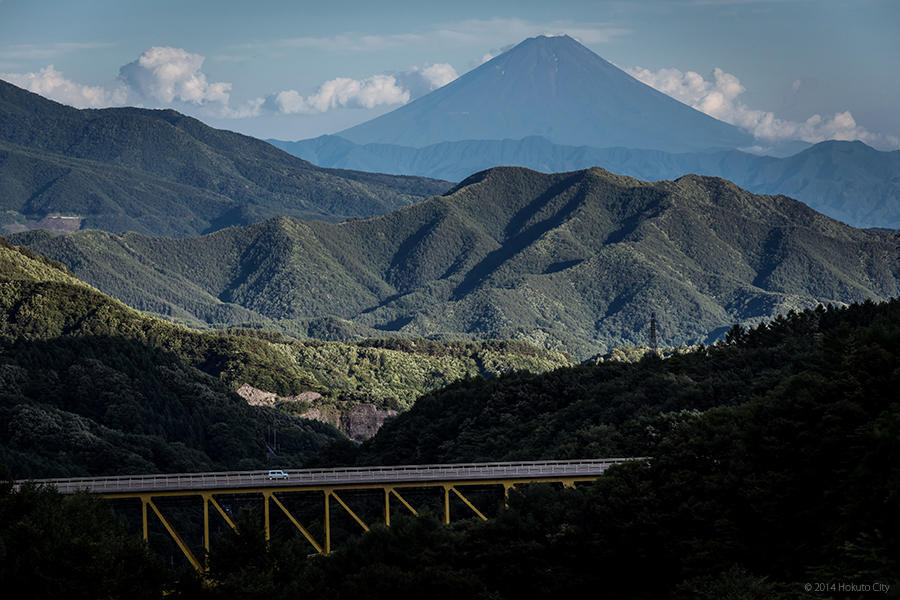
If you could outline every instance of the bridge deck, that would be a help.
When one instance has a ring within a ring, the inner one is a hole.
[[[320,488],[324,486],[372,486],[450,481],[492,481],[505,480],[532,481],[599,476],[611,465],[637,459],[631,458],[605,458],[605,459],[416,465],[314,469],[285,469],[288,479],[269,479],[267,471],[251,471],[163,474],[30,480],[36,483],[55,486],[63,495],[82,490],[97,494],[128,494],[198,490],[232,490],[268,488]]]

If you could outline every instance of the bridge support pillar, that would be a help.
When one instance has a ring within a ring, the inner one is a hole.
[[[331,489],[327,488],[323,490],[324,494],[324,532],[325,536],[324,553],[326,555],[330,554],[331,546],[330,510],[330,503]]]
[[[390,500],[391,488],[385,486],[384,491],[384,521],[386,526],[390,527]]]
[[[288,509],[278,498],[273,492],[270,492],[270,499],[283,513],[310,543],[314,547],[317,552],[322,553],[323,549],[316,541],[309,532],[294,516]]]
[[[455,495],[461,499],[479,518],[486,521],[487,517],[480,511],[474,505],[471,501],[467,498],[455,487],[451,486],[451,488]]]
[[[167,520],[154,503],[150,495],[142,495],[141,498],[145,512],[148,505],[150,507],[176,544],[181,550],[191,565],[197,570],[202,572],[203,568],[190,549],[174,528],[172,524]],[[143,533],[147,534],[147,529],[145,528]]]
[[[504,491],[504,508],[507,509],[509,508],[509,494],[510,490],[514,487],[514,484],[508,483],[503,483]]]
[[[209,503],[206,495],[202,495],[201,497],[203,504],[203,532],[204,548],[207,559],[205,562],[208,562],[208,557],[210,549],[209,513]]]
[[[393,495],[415,516],[419,516],[418,512],[393,488],[386,488],[390,491],[388,493]]]
[[[370,529],[368,525],[351,509],[337,493],[337,492],[332,490],[331,495],[340,506],[361,526],[364,531],[369,531]]]
[[[142,512],[142,534],[143,540],[145,544],[149,542],[148,529],[148,514],[147,510],[148,506],[148,498],[141,496]]]
[[[228,514],[215,499],[211,493],[205,493],[201,495],[204,497],[205,501],[212,505],[223,518],[230,527],[235,531],[237,531],[237,526]]]
[[[270,506],[269,501],[271,492],[263,492],[264,502],[264,517],[265,539],[268,543],[271,537],[270,518]]]
[[[451,486],[445,484],[443,487],[444,493],[444,499],[443,522],[445,524],[450,524],[450,514],[449,497],[449,493]]]

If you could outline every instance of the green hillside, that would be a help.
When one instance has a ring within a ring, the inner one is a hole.
[[[15,240],[68,265],[78,276],[132,306],[193,324],[263,323],[292,333],[338,340],[385,335],[442,339],[518,339],[585,358],[621,345],[645,343],[651,313],[656,312],[664,345],[707,342],[720,336],[733,323],[751,324],[792,309],[896,296],[900,271],[896,243],[890,233],[858,230],[828,218],[787,197],[753,195],[724,180],[698,176],[648,183],[596,169],[549,175],[518,168],[497,168],[475,175],[448,193],[379,217],[334,224],[280,218],[244,228],[232,228],[194,239],[169,239],[87,232],[55,237],[38,232],[13,236]]]
[[[324,443],[341,435],[328,425],[293,418],[273,409],[250,407],[200,362],[199,348],[178,352],[179,345],[197,335],[169,324],[147,318],[86,286],[48,261],[11,247],[0,237],[0,423],[0,456],[16,477],[187,471],[266,467],[264,442],[267,428],[275,427],[281,435],[284,462],[298,464],[316,452]],[[206,359],[222,355],[206,351]],[[194,361],[185,358],[193,350]]]
[[[82,218],[82,227],[116,231],[132,230],[157,235],[193,235],[233,225],[244,225],[279,215],[336,221],[347,217],[382,214],[446,190],[448,183],[416,177],[391,176],[317,167],[253,138],[212,128],[172,110],[150,110],[131,108],[80,110],[65,106],[0,81],[0,226],[14,231],[54,213]]]
[[[60,265],[0,240],[0,421],[10,425],[0,429],[0,453],[18,476],[253,468],[266,465],[264,443],[266,427],[277,426],[282,455],[278,461],[298,465],[311,457],[323,442],[340,437],[336,430],[316,422],[294,418],[271,408],[251,407],[233,392],[244,383],[285,397],[312,390],[324,395],[316,406],[335,412],[363,403],[396,410],[407,409],[419,395],[465,377],[495,375],[518,369],[542,371],[568,363],[567,358],[516,342],[492,342],[440,344],[423,340],[366,341],[353,344],[297,341],[259,331],[200,332],[146,316],[78,281]],[[285,408],[300,414],[311,404],[298,401]]]

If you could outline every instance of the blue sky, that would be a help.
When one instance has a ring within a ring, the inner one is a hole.
[[[883,149],[900,147],[900,2],[893,0],[678,0],[633,2],[578,1],[502,2],[459,0],[444,3],[347,1],[311,2],[156,1],[152,2],[0,0],[0,78],[78,107],[136,104],[149,107],[170,106],[214,125],[262,137],[297,139],[331,133],[391,110],[466,71],[508,46],[533,35],[567,33],[641,80],[704,111],[754,132],[765,143],[795,136],[814,141],[831,137],[859,138]]]

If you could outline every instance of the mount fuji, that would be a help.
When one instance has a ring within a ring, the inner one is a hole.
[[[751,145],[752,137],[735,127],[704,114],[640,82],[570,37],[564,36],[530,38],[446,85],[389,113],[341,132],[339,136],[358,144],[378,143],[420,147],[442,142],[478,139],[517,139],[537,135],[557,144],[602,147],[620,146],[678,152],[734,148]]]

